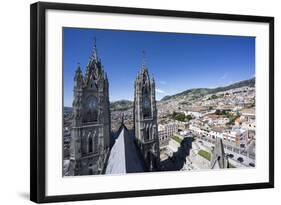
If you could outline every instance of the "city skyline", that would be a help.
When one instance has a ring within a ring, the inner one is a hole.
[[[148,67],[155,79],[156,83],[156,99],[159,100],[168,95],[172,95],[193,88],[213,88],[228,85],[243,80],[249,79],[255,77],[255,37],[220,36],[214,35],[163,33],[149,32],[116,31],[108,30],[86,29],[64,28],[63,32],[64,38],[64,106],[71,106],[73,97],[73,75],[77,67],[77,63],[79,63],[84,74],[94,43],[94,38],[97,37],[97,44],[98,54],[101,59],[109,80],[109,97],[111,102],[119,100],[133,100],[133,95],[134,79],[140,69],[143,60],[142,53],[144,49],[146,53],[145,60]]]

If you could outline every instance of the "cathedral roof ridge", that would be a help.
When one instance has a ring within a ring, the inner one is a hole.
[[[143,160],[135,143],[135,139],[126,127],[125,125],[121,125],[120,130],[120,131],[116,140],[112,148],[109,156],[108,163],[106,169],[106,174],[116,174],[127,173],[144,172],[145,169]]]

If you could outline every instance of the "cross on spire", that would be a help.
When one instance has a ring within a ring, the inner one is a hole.
[[[146,67],[146,53],[144,49],[142,52],[142,66],[143,68]]]

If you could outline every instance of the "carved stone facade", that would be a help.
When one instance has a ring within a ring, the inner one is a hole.
[[[71,134],[70,158],[73,169],[71,175],[81,175],[102,174],[105,170],[106,162],[110,146],[111,127],[110,122],[109,86],[107,76],[103,69],[100,58],[98,58],[96,45],[94,45],[93,51],[87,66],[85,75],[83,75],[79,64],[74,77],[74,85],[73,116],[73,121]]]
[[[150,79],[149,75],[148,70],[144,62],[141,69],[135,81],[134,106],[134,123],[135,135],[138,146],[143,157],[144,161],[147,171],[157,171],[159,168],[160,157],[159,144],[157,120],[157,112],[155,96],[155,83],[154,78]]]
[[[108,159],[113,159],[116,154],[111,148],[111,123],[109,95],[109,85],[106,73],[104,71],[100,59],[98,58],[96,45],[94,45],[93,51],[89,61],[84,76],[79,64],[75,74],[74,81],[73,119],[71,131],[70,146],[70,159],[68,175],[85,175],[102,174],[109,173],[108,163]],[[131,162],[131,165],[126,167],[135,166],[137,162],[130,160],[131,156],[139,156],[139,163],[136,165],[144,171],[159,171],[160,156],[158,130],[157,121],[157,113],[155,95],[155,83],[154,78],[150,79],[148,71],[144,63],[135,81],[134,110],[134,130],[125,132],[127,134],[123,136],[124,142],[128,142],[129,133],[132,133],[133,143],[126,143],[126,151],[131,150],[125,156],[124,162]],[[119,167],[120,161],[110,162],[112,169],[110,173],[120,169],[113,169],[115,165]],[[140,169],[125,169],[129,172],[133,172]],[[115,140],[115,148],[118,153],[118,145]],[[122,134],[118,144],[121,143]],[[126,131],[125,125],[122,126]]]

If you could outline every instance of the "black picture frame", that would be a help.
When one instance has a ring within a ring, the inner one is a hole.
[[[196,12],[134,8],[89,5],[39,2],[30,5],[30,95],[30,187],[30,200],[38,203],[86,200],[108,199],[112,198],[135,197],[161,195],[180,194],[206,192],[253,189],[270,188],[274,188],[274,17],[256,16]],[[149,15],[153,16],[190,18],[201,19],[210,19],[236,21],[257,22],[261,22],[269,24],[269,109],[269,182],[232,185],[208,186],[201,187],[183,188],[178,188],[151,190],[116,192],[67,195],[51,196],[46,196],[45,188],[46,184],[45,149],[46,142],[45,135],[46,131],[45,122],[46,111],[45,106],[46,95],[45,90],[45,76],[46,72],[45,67],[46,61],[45,57],[46,13],[47,9],[74,11],[98,12],[109,13],[116,13],[136,15]]]

